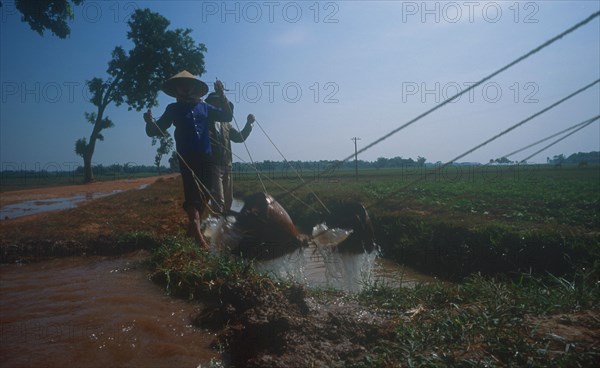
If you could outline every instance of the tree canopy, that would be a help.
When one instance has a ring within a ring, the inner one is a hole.
[[[86,82],[91,95],[90,102],[96,107],[97,112],[85,116],[94,126],[89,139],[81,138],[75,143],[75,152],[84,158],[85,181],[93,180],[91,160],[97,140],[103,140],[102,130],[114,126],[111,120],[104,116],[105,109],[113,103],[117,106],[125,103],[129,109],[138,111],[158,105],[157,97],[164,81],[182,70],[186,70],[195,75],[204,74],[204,53],[206,49],[204,44],[195,42],[191,36],[191,29],[182,29],[168,30],[170,23],[165,17],[148,9],[137,9],[132,15],[128,23],[130,29],[126,37],[133,42],[133,48],[127,52],[123,47],[117,46],[112,52],[112,57],[108,64],[106,79],[96,77]]]
[[[58,37],[63,39],[70,35],[70,28],[67,21],[74,19],[73,7],[82,4],[84,0],[15,0],[16,9],[20,12],[22,21],[28,23],[31,29],[43,36],[44,32],[48,30]]]

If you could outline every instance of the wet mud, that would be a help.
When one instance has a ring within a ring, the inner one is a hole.
[[[362,361],[366,353],[383,339],[393,339],[394,335],[390,315],[369,311],[361,307],[346,294],[340,293],[338,299],[308,297],[304,288],[300,286],[291,286],[283,289],[268,282],[261,284],[249,282],[241,282],[222,285],[219,305],[205,309],[194,317],[194,324],[200,327],[209,328],[218,332],[212,346],[225,348],[224,362],[235,367],[343,367]]]

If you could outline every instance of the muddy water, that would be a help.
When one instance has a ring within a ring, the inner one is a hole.
[[[417,283],[428,282],[437,282],[435,278],[419,273],[409,268],[391,261],[380,258],[378,250],[370,253],[348,254],[341,254],[336,251],[336,246],[348,236],[349,232],[343,229],[328,229],[325,224],[317,224],[313,230],[313,235],[308,247],[296,251],[275,259],[258,262],[255,265],[258,271],[279,279],[293,281],[310,287],[327,288],[356,292],[376,283],[399,287],[414,287]],[[214,252],[222,252],[229,248],[241,238],[241,234],[236,234],[234,224],[236,218],[228,217],[227,221],[219,220],[207,221],[205,234],[211,241],[211,245]]]
[[[193,367],[204,366],[219,354],[209,348],[213,336],[190,325],[190,314],[195,309],[191,303],[164,295],[160,287],[148,280],[147,273],[138,265],[144,253],[118,258],[91,257],[87,258],[64,258],[32,264],[16,265],[0,265],[0,367],[101,367],[116,366],[139,367]]]
[[[34,200],[11,204],[6,205],[0,208],[0,220],[4,220],[46,212],[67,209],[74,208],[84,201],[96,199],[115,194],[121,192],[121,190],[113,190],[115,191],[104,193],[100,192],[96,193],[91,193],[84,195],[77,195],[69,197],[56,198],[50,199]]]
[[[57,198],[33,200],[10,204],[0,207],[0,220],[10,219],[46,212],[74,208],[86,201],[100,198],[112,195],[124,191],[119,189],[108,192],[89,192],[89,193]],[[146,188],[149,184],[142,184],[136,189],[140,190]]]
[[[143,251],[135,254],[118,258],[95,257],[81,258],[65,258],[25,265],[0,265],[0,367],[64,367],[68,366],[89,367],[125,366],[130,367],[197,367],[206,366],[213,360],[218,363],[218,353],[208,347],[215,336],[190,326],[190,315],[196,306],[181,300],[164,295],[161,288],[150,281],[139,263],[145,256]],[[277,278],[291,279],[311,287],[327,287],[356,291],[376,281],[398,286],[411,286],[419,282],[429,282],[433,279],[381,258],[375,253],[346,255],[335,252],[335,243],[342,240],[346,234],[341,229],[330,229],[328,241],[312,241],[309,247],[276,259],[257,264],[258,269]],[[207,226],[207,231],[217,233],[224,222]],[[33,205],[50,211],[48,205],[44,202]],[[59,208],[70,201],[59,199]],[[243,203],[237,201],[234,209],[239,210]],[[229,241],[235,241],[235,234],[225,234],[230,236]]]
[[[375,252],[368,254],[340,254],[330,249],[324,249],[312,243],[309,247],[282,257],[257,264],[257,270],[281,279],[296,281],[309,287],[326,288],[331,288],[348,291],[356,292],[376,283],[399,287],[413,287],[419,283],[438,282],[435,278],[428,276],[396,263],[382,258]]]

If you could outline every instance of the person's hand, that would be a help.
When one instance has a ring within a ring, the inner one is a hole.
[[[256,120],[253,114],[249,114],[247,117],[247,124],[253,124]]]
[[[224,92],[225,89],[223,84],[222,81],[221,81],[217,79],[215,83],[214,82],[214,86],[215,92],[216,92],[220,95],[223,96]]]
[[[148,111],[143,114],[144,119],[146,123],[152,123],[154,121],[151,110],[149,108]]]

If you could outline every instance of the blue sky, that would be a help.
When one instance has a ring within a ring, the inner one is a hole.
[[[0,160],[3,169],[71,169],[83,162],[73,151],[76,139],[89,136],[92,126],[84,120],[84,113],[94,111],[86,96],[84,82],[94,77],[104,77],[111,51],[117,46],[130,47],[126,37],[128,16],[136,8],[149,8],[171,20],[171,28],[192,28],[192,38],[207,45],[205,72],[200,78],[210,83],[217,77],[225,82],[230,100],[236,104],[236,120],[241,126],[251,112],[288,160],[332,160],[345,158],[354,152],[353,137],[360,137],[359,148],[379,138],[600,9],[600,1],[457,2],[385,1],[304,2],[174,1],[88,1],[76,8],[69,38],[62,40],[48,33],[42,38],[21,21],[11,1],[3,1],[0,23],[0,74],[1,86],[0,133]],[[600,77],[600,23],[598,18],[476,89],[361,154],[362,160],[373,161],[380,157],[425,157],[428,162],[445,162]],[[600,113],[600,86],[591,89],[460,160],[488,162]],[[96,145],[94,164],[152,164],[156,149],[144,132],[142,115],[123,106],[110,106],[107,113],[116,126],[104,132],[106,140]],[[600,150],[600,126],[597,122],[530,160],[544,163],[548,156]],[[263,133],[257,126],[246,143],[254,161],[283,159]],[[235,161],[250,161],[243,145],[234,144]],[[161,93],[154,115],[158,117],[171,98]],[[535,147],[511,159],[521,159],[541,147]]]

